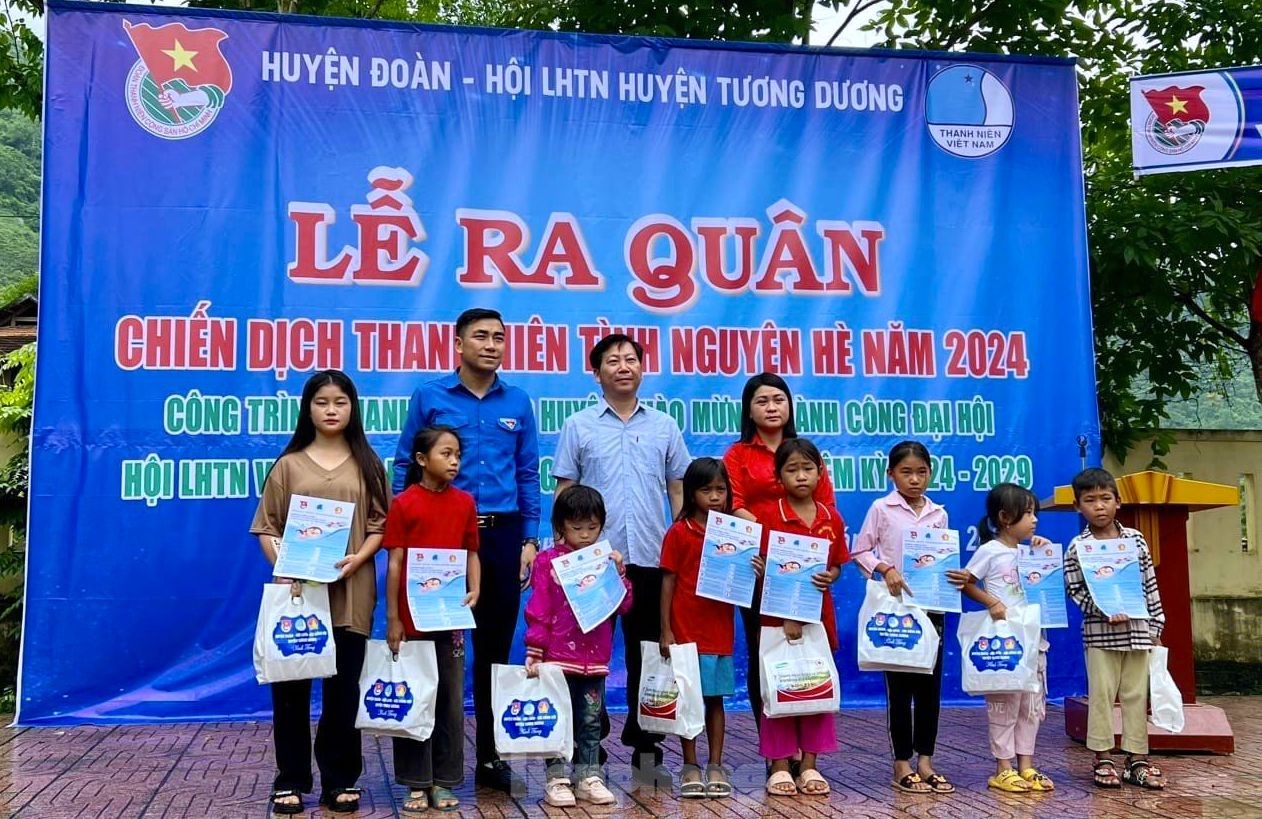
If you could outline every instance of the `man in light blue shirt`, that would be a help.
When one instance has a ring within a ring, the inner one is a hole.
[[[562,428],[553,466],[558,495],[575,482],[595,488],[602,494],[608,512],[604,535],[627,559],[627,576],[632,586],[632,609],[622,620],[627,675],[626,696],[631,710],[622,733],[622,743],[631,748],[634,772],[641,783],[669,787],[671,776],[661,767],[663,736],[642,731],[634,714],[642,662],[639,642],[660,640],[660,608],[662,575],[659,565],[661,544],[669,522],[679,511],[682,501],[682,478],[691,460],[679,428],[671,417],[638,401],[638,391],[642,378],[643,347],[626,335],[612,334],[597,342],[588,358],[604,395],[598,403],[568,417]]]

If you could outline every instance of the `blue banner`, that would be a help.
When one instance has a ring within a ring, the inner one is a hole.
[[[1262,65],[1206,71],[1196,71],[1133,77],[1130,83],[1131,128],[1134,170],[1137,175],[1262,164]]]
[[[264,474],[292,431],[303,380],[318,368],[341,367],[358,382],[369,437],[382,456],[391,456],[414,387],[455,367],[452,320],[468,306],[497,307],[509,322],[504,378],[531,394],[539,424],[545,521],[554,484],[551,459],[564,418],[596,399],[586,351],[612,329],[632,333],[646,348],[642,398],[675,418],[693,455],[720,455],[738,438],[740,390],[750,374],[780,372],[795,390],[797,427],[824,449],[841,512],[853,528],[887,490],[885,452],[904,437],[925,441],[934,455],[933,495],[971,545],[987,490],[1010,479],[1046,495],[1099,453],[1074,67],[1067,61],[885,51],[865,52],[377,23],[65,2],[49,4],[40,344],[33,441],[29,567],[20,696],[23,724],[260,717],[270,708],[249,667],[258,591],[269,570],[248,530]],[[856,669],[856,620],[863,593],[857,570],[848,567],[836,589],[844,704],[879,702],[883,681]],[[1084,689],[1078,629],[1053,633],[1052,696]],[[959,700],[959,653],[949,635],[945,698]],[[1075,523],[1062,515],[1041,530],[1066,541]],[[620,705],[625,674],[618,649],[610,699]]]

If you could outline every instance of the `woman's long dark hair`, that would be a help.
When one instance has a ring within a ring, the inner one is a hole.
[[[794,416],[793,395],[787,383],[778,375],[764,372],[749,378],[743,390],[741,412],[741,443],[752,442],[758,431],[751,417],[752,400],[756,391],[763,386],[769,386],[781,391],[786,395],[788,405],[786,423],[782,431],[783,439],[796,438],[798,434],[796,430]]]
[[[350,400],[351,408],[350,419],[342,434],[360,471],[361,478],[371,499],[377,501],[383,510],[389,506],[389,496],[383,463],[367,441],[362,421],[356,387],[350,378],[342,371],[329,369],[313,374],[304,385],[295,432],[277,460],[304,449],[314,441],[317,433],[311,415],[311,408],[316,393],[325,386],[332,385],[344,392]]]

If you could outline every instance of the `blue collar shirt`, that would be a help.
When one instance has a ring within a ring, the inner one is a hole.
[[[401,493],[412,456],[412,441],[418,431],[428,426],[443,425],[455,428],[460,439],[462,451],[461,469],[453,484],[474,496],[479,514],[521,514],[524,539],[537,537],[541,503],[539,476],[537,427],[531,401],[522,389],[507,384],[497,376],[487,394],[479,399],[464,385],[457,372],[427,382],[414,392],[396,451],[393,472],[393,490]]]

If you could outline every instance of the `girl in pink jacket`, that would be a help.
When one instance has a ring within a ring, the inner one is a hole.
[[[539,554],[533,569],[532,593],[526,608],[526,673],[535,675],[540,662],[557,664],[566,676],[573,710],[574,740],[574,788],[569,773],[570,760],[555,758],[547,760],[546,802],[561,807],[576,805],[576,798],[596,804],[613,804],[616,800],[605,784],[600,761],[600,745],[609,728],[603,723],[605,684],[612,648],[614,615],[584,634],[554,573],[553,563],[566,560],[571,553],[597,543],[607,518],[601,494],[588,486],[572,485],[554,499],[552,519],[554,546]],[[627,591],[615,614],[624,616],[631,608],[631,588],[624,571],[622,554],[610,549],[608,556]]]

